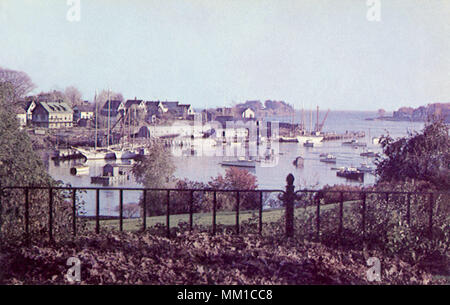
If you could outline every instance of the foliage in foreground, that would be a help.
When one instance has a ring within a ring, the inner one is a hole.
[[[384,257],[381,253],[375,251],[368,253],[352,250],[346,251],[329,248],[320,244],[289,239],[257,236],[252,234],[240,236],[224,233],[212,237],[209,233],[193,232],[178,233],[173,238],[169,239],[150,232],[138,233],[110,233],[99,235],[90,234],[80,237],[71,242],[66,242],[53,246],[41,244],[30,247],[4,246],[1,250],[0,262],[3,267],[0,276],[0,284],[67,284],[66,276],[68,268],[66,264],[68,257],[78,257],[81,262],[81,284],[362,284],[379,283],[402,284],[425,284],[436,283],[429,274],[397,258]],[[366,275],[369,268],[366,264],[368,258],[373,256],[381,259],[381,282],[368,282]]]
[[[40,186],[47,187],[60,185],[49,176],[42,161],[33,149],[33,145],[27,132],[19,128],[19,124],[12,107],[15,101],[17,94],[11,84],[5,83],[0,81],[0,181],[1,187],[9,187]],[[24,233],[25,219],[24,221],[26,196],[28,195],[29,211],[29,232],[38,238],[45,233],[48,220],[48,212],[49,192],[45,190],[30,190],[27,194],[25,189],[4,189],[0,196],[0,239],[20,239]],[[65,199],[70,198],[70,194],[66,192],[59,192],[53,191],[53,214],[54,232],[58,234],[70,234],[70,228],[66,224],[71,218],[71,207],[65,203]],[[81,210],[84,204],[80,199],[77,205]]]
[[[378,182],[388,182],[394,185],[399,182],[411,181],[417,180],[429,183],[429,188],[441,190],[448,190],[450,186],[450,143],[448,131],[448,127],[442,120],[433,119],[425,125],[424,129],[419,133],[410,133],[407,137],[403,137],[395,140],[389,136],[382,137],[380,143],[383,149],[384,158],[377,161],[377,166],[376,173],[378,176]]]

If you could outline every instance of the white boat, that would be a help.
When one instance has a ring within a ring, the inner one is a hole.
[[[111,151],[106,149],[99,149],[95,150],[95,149],[78,148],[74,147],[74,149],[78,151],[88,160],[93,160],[106,159],[113,158],[115,157],[114,152]]]
[[[114,152],[116,160],[117,159],[130,159],[134,158],[139,154],[133,150],[129,149],[119,149],[111,151]]]
[[[240,158],[236,160],[226,161],[222,161],[220,164],[223,166],[246,167],[244,168],[255,168],[256,164],[257,163],[253,160],[249,160],[244,158]]]
[[[328,154],[324,157],[320,158],[320,162],[329,163],[336,163],[336,158],[335,156],[331,154]]]
[[[367,163],[361,163],[361,164],[358,168],[357,166],[357,170],[361,172],[371,173],[375,170],[373,168],[367,165]]]
[[[349,168],[345,168],[342,170],[338,170],[336,173],[337,176],[352,180],[364,181],[364,172],[359,171],[357,168],[347,167]]]
[[[302,136],[297,136],[297,140],[299,144],[303,144],[308,141],[313,143],[314,144],[318,144],[322,141],[324,137],[319,135],[300,135]]]
[[[342,143],[343,146],[361,147],[366,147],[367,145],[366,143],[362,143],[357,141],[356,139],[352,139],[351,141],[347,141]]]
[[[89,166],[81,164],[77,165],[75,165],[70,169],[70,173],[73,175],[80,175],[89,174]]]

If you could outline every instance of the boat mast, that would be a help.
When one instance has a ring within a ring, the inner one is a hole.
[[[302,107],[301,122],[301,126],[302,134],[304,134],[305,126],[304,108],[304,102],[302,102]]]
[[[95,150],[97,150],[98,132],[97,133],[98,123],[98,106],[96,98],[97,98],[97,89],[95,92],[94,102],[95,106]]]
[[[316,121],[316,126],[315,131],[317,132],[319,128],[319,106],[317,105]]]
[[[107,147],[109,150],[110,133],[110,129],[109,131],[110,127],[110,92],[108,88],[107,98],[108,100],[108,113],[107,130]]]

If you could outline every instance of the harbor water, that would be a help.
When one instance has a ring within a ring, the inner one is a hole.
[[[333,167],[357,167],[364,163],[374,168],[374,159],[360,156],[366,149],[362,147],[343,146],[342,141],[327,141],[313,147],[306,147],[297,143],[277,143],[279,153],[277,158],[270,164],[263,166],[257,164],[255,168],[250,170],[257,178],[258,189],[284,189],[286,176],[290,173],[294,175],[296,188],[317,188],[327,185],[341,184],[362,185],[369,185],[375,183],[375,176],[366,172],[363,182],[353,181],[336,176],[336,170],[332,170]],[[331,111],[328,116],[322,131],[329,132],[344,133],[348,131],[365,131],[366,138],[359,138],[358,141],[367,144],[367,148],[376,152],[381,152],[381,146],[372,143],[372,138],[388,134],[395,138],[407,135],[408,132],[418,131],[423,128],[424,123],[418,122],[403,122],[368,120],[366,118],[376,118],[376,112],[361,112]],[[186,178],[194,181],[208,182],[211,178],[221,174],[225,174],[226,168],[220,165],[224,157],[211,155],[193,156],[182,153],[181,148],[172,148],[173,158],[176,168],[175,177],[182,179]],[[105,164],[113,162],[104,160],[88,161],[89,170],[87,174],[75,176],[70,174],[70,169],[76,161],[72,160],[61,162],[45,159],[50,175],[55,179],[77,187],[95,186],[100,187],[103,186],[91,184],[90,177],[100,175]],[[119,204],[119,191],[101,190],[100,195],[101,206],[100,211],[101,215],[118,215],[116,209]],[[87,215],[95,215],[95,191],[88,191],[81,196],[86,202],[85,208]],[[124,191],[124,203],[137,203],[142,193],[134,191]],[[330,153],[336,157],[336,164],[320,162],[319,155],[323,153]],[[295,117],[287,117],[269,118],[283,122],[291,122],[298,123],[301,119],[301,113],[297,112]],[[120,184],[112,186],[123,187],[141,187],[130,174],[130,179]],[[300,155],[304,160],[304,166],[299,169],[292,163]],[[325,112],[319,112],[319,123],[323,119]],[[310,122],[306,121],[304,125],[308,128]],[[313,119],[315,125],[316,117],[314,112]],[[305,114],[306,119],[311,117]]]

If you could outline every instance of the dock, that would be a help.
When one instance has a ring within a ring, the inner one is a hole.
[[[365,133],[364,131],[360,131],[358,132],[349,132],[341,134],[337,134],[331,133],[325,134],[323,140],[321,141],[328,141],[341,140],[359,138],[363,138],[365,137]]]

